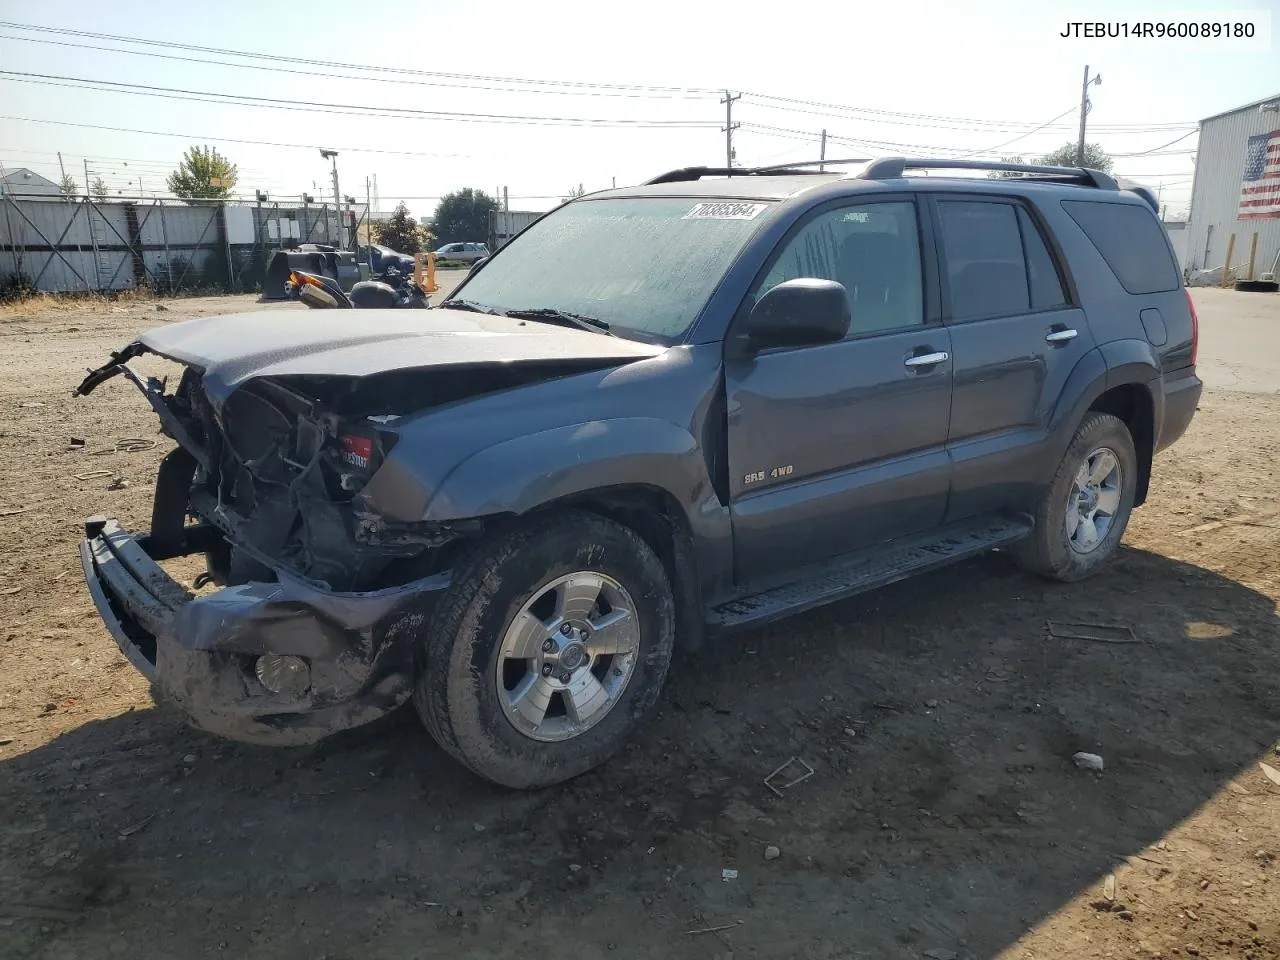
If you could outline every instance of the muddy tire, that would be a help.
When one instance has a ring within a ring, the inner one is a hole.
[[[560,512],[531,520],[477,545],[455,565],[453,584],[434,615],[420,655],[420,672],[413,699],[421,719],[441,748],[482,777],[510,788],[534,788],[559,783],[592,769],[614,754],[655,705],[670,662],[675,630],[673,595],[662,563],[647,544],[631,529],[587,512]]]
[[[1011,550],[1016,561],[1025,569],[1056,581],[1075,582],[1096,573],[1117,549],[1133,507],[1138,476],[1138,462],[1131,435],[1123,421],[1109,414],[1089,413],[1079,426],[1036,512],[1034,533]]]

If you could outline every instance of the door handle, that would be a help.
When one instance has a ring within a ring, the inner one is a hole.
[[[946,352],[935,352],[921,355],[908,357],[904,361],[905,366],[912,368],[916,367],[933,366],[948,360],[950,355]]]
[[[1046,335],[1045,340],[1049,343],[1062,343],[1070,341],[1078,336],[1078,331],[1074,329],[1062,329],[1052,331]]]

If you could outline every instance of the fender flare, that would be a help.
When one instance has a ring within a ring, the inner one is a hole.
[[[1142,387],[1151,398],[1153,415],[1152,431],[1161,420],[1163,409],[1163,394],[1158,388],[1153,389],[1152,382],[1161,376],[1155,351],[1148,342],[1137,340],[1120,340],[1097,346],[1079,360],[1066,381],[1050,421],[1049,427],[1054,455],[1050,460],[1049,475],[1055,470],[1071,441],[1077,427],[1093,404],[1107,391],[1119,386],[1133,385]]]

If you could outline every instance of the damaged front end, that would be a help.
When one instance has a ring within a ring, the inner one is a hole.
[[[122,375],[138,386],[161,420],[162,430],[179,444],[161,463],[150,532],[136,536],[104,516],[87,520],[80,554],[90,593],[109,630],[130,661],[152,679],[160,697],[179,706],[197,726],[233,739],[270,744],[306,743],[373,719],[407,700],[414,680],[414,639],[449,580],[445,548],[480,530],[479,522],[448,525],[392,523],[371,510],[360,494],[398,438],[383,427],[398,418],[392,406],[429,404],[433,398],[410,395],[408,385],[327,377],[248,380],[217,405],[203,388],[201,370],[187,366],[175,391],[156,378],[144,380],[126,365],[147,348],[135,343],[86,378],[77,392],[85,395],[111,376]],[[207,566],[190,591],[167,574],[158,562],[203,553]]]

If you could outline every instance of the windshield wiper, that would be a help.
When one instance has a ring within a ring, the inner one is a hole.
[[[533,308],[529,309],[516,309],[505,311],[506,316],[515,318],[554,323],[600,333],[610,335],[610,324],[605,321],[595,318],[551,308]]]
[[[501,311],[491,308],[475,302],[463,299],[453,299],[442,302],[437,309],[451,309],[462,310],[492,315],[503,315]]]

